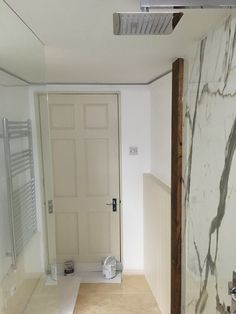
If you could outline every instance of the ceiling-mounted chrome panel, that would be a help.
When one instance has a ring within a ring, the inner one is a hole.
[[[113,16],[114,34],[117,35],[167,35],[171,34],[177,25],[183,15],[182,13],[149,13],[139,12],[137,13],[114,13]]]
[[[179,9],[200,9],[198,8],[207,9],[212,9],[217,8],[221,9],[228,8],[236,8],[236,0],[140,0],[140,5],[142,10],[144,11],[147,9],[170,9],[174,8]]]

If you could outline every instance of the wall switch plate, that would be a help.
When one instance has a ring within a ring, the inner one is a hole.
[[[133,147],[129,147],[129,155],[138,155],[138,147],[132,146]]]

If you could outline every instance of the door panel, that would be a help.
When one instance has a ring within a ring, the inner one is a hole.
[[[65,139],[54,139],[51,141],[52,153],[53,175],[54,187],[54,197],[77,197],[77,183],[76,170],[75,172],[77,162],[76,161],[76,144],[75,140]]]
[[[57,249],[57,254],[62,255],[66,254],[67,255],[77,255],[79,254],[79,250],[78,221],[78,215],[75,213],[60,213],[56,214],[56,227]]]
[[[86,168],[86,177],[87,181],[86,188],[86,195],[91,197],[96,196],[109,196],[109,139],[89,139],[85,141]],[[99,167],[97,166],[99,163]]]
[[[108,122],[108,105],[106,104],[86,104],[83,109],[84,113],[84,129],[103,129],[107,130],[109,125]]]
[[[111,251],[111,231],[110,233],[111,225],[111,218],[110,220],[111,213],[106,211],[90,211],[88,215],[88,222],[89,246],[88,246],[90,255],[91,254],[103,254],[103,256],[107,252]],[[98,225],[103,226],[103,230],[102,231],[98,228],[97,227]]]
[[[112,212],[112,207],[106,205],[116,198],[119,204],[119,170],[118,105],[116,95],[92,95],[50,94],[48,98],[50,129],[48,136],[51,142],[52,162],[52,173],[54,190],[57,252],[57,260],[63,262],[67,259],[72,258],[79,262],[100,262],[105,255],[114,255],[120,261],[120,213],[119,206],[117,212]]]

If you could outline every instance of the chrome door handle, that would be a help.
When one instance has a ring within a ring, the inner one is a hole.
[[[53,200],[48,200],[48,212],[49,214],[53,214],[54,210],[54,204]]]
[[[112,203],[108,203],[105,205],[109,206],[113,206],[112,207],[113,212],[117,212],[117,200],[118,199],[114,198],[112,199]]]

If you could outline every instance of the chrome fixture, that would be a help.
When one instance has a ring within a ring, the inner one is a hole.
[[[35,183],[34,168],[33,151],[32,132],[31,121],[10,121],[5,118],[2,119],[4,148],[5,156],[7,181],[8,205],[10,227],[11,243],[11,252],[6,252],[6,256],[11,256],[12,260],[12,267],[16,269],[17,259],[22,253],[30,240],[37,231],[37,217],[35,191]]]
[[[140,0],[140,6],[142,11],[146,11],[148,9],[200,9],[212,9],[217,8],[221,9],[228,8],[236,8],[236,0]]]
[[[228,307],[228,312],[232,314],[235,314],[236,312],[236,272],[233,272],[233,277],[232,281],[228,283],[228,293],[231,297],[231,307]]]
[[[118,199],[114,198],[112,199],[112,203],[108,203],[105,205],[109,206],[113,206],[112,207],[113,212],[117,212],[117,200]]]
[[[182,13],[157,13],[139,12],[137,13],[114,13],[113,16],[114,34],[117,35],[167,35],[171,34],[177,25],[183,15]]]
[[[140,0],[140,7],[142,12],[124,13],[114,13],[113,17],[114,35],[167,35],[171,34],[179,22],[183,15],[183,13],[177,12],[175,10],[192,9],[229,9],[236,8],[236,0]],[[162,12],[149,12],[150,9],[162,9],[174,10],[173,12],[164,13]]]

